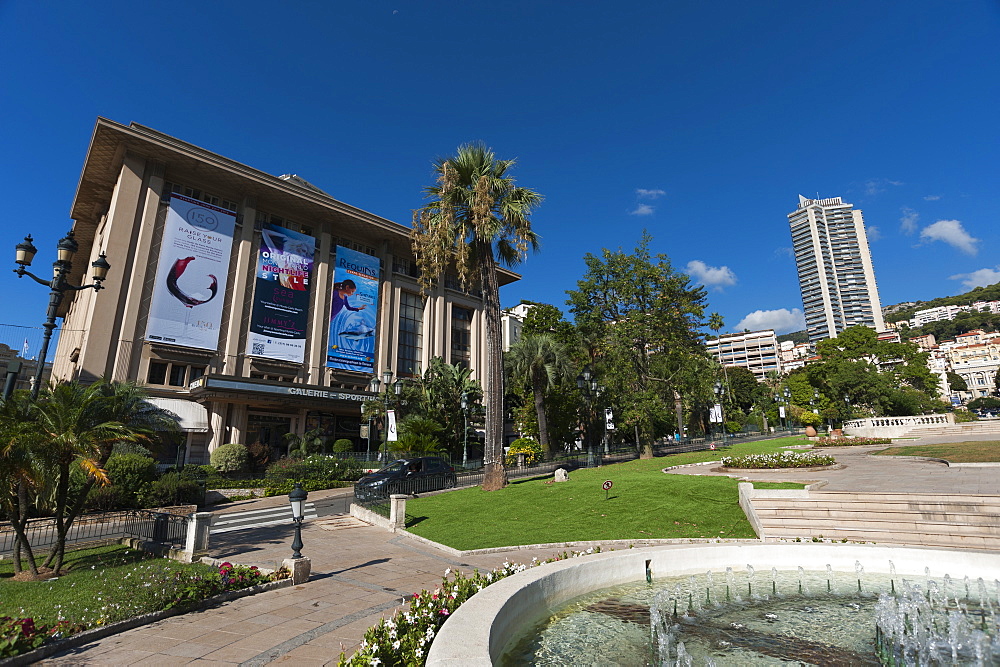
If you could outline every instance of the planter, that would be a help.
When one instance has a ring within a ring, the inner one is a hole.
[[[815,427],[811,425],[805,425],[805,433],[807,437],[817,437],[817,431]]]

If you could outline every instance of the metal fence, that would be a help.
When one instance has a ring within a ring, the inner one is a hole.
[[[146,510],[125,511],[83,515],[74,521],[67,535],[67,545],[76,548],[93,543],[106,542],[129,537],[177,546],[185,544],[187,529],[188,517]],[[25,531],[33,551],[39,554],[51,550],[57,541],[56,521],[51,518],[37,518],[28,521]],[[0,522],[0,555],[13,553],[16,537],[13,528],[9,522]]]

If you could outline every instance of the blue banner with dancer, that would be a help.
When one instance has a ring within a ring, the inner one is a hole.
[[[176,194],[172,194],[164,226],[146,332],[146,340],[193,348],[217,350],[236,216],[235,212]]]
[[[374,371],[376,321],[379,285],[380,259],[342,246],[337,246],[335,271],[333,275],[332,298],[327,366],[336,369],[363,372],[371,375]]]
[[[247,344],[248,355],[302,363],[304,359],[310,300],[310,277],[314,263],[315,241],[313,237],[271,224],[263,225],[256,275],[253,306]]]

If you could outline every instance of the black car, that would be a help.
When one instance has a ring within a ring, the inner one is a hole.
[[[453,467],[441,457],[435,456],[397,459],[379,470],[363,477],[355,483],[355,497],[362,501],[377,498],[386,498],[392,494],[413,494],[455,487],[456,483],[456,474]]]

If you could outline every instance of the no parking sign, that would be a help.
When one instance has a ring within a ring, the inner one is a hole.
[[[613,484],[612,480],[607,480],[603,482],[602,487],[605,490],[606,494],[606,498],[604,499],[608,500],[608,493],[611,488],[612,488]]]

